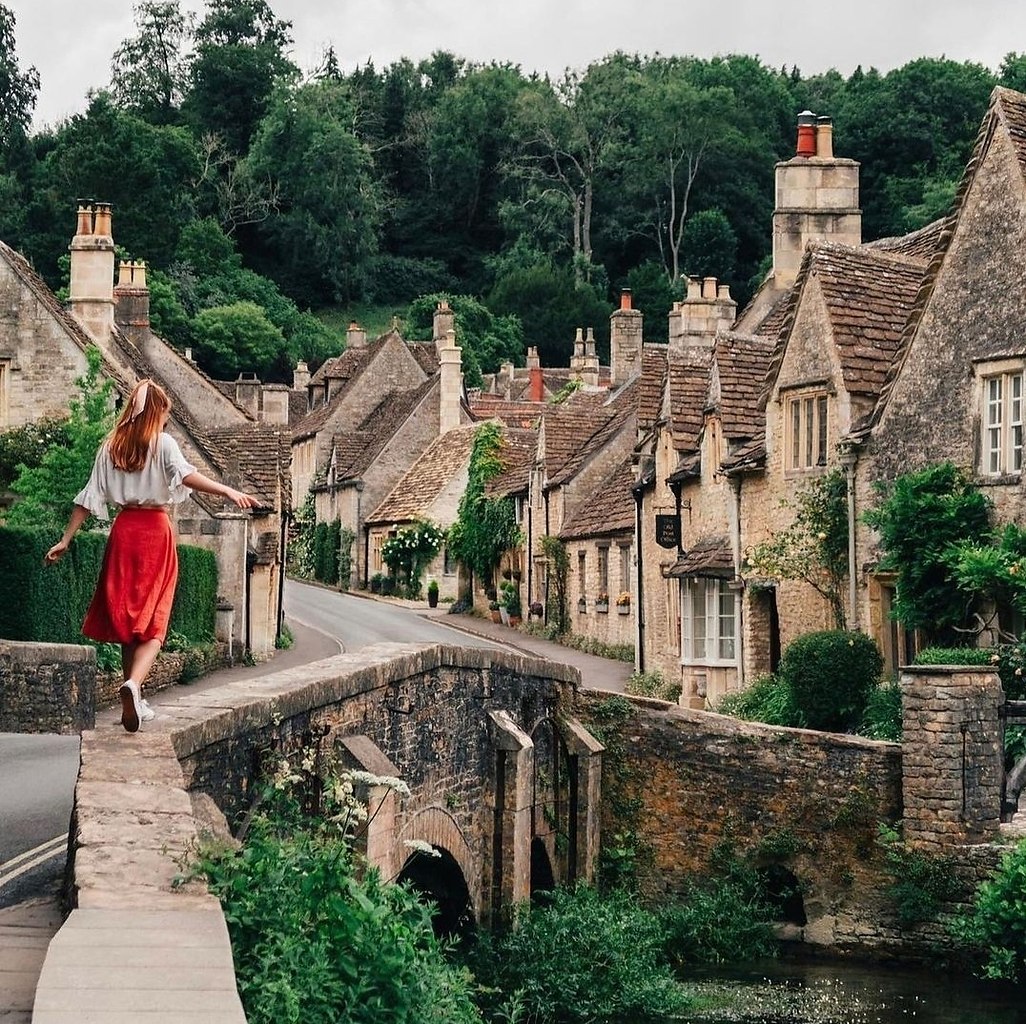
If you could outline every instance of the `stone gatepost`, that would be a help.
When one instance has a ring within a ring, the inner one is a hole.
[[[999,714],[1005,698],[997,672],[960,666],[904,667],[901,677],[903,712],[902,774],[905,841],[922,850],[942,853],[952,845],[993,842],[999,833],[1002,777],[1002,726]]]

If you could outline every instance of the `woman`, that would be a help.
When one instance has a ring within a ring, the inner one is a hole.
[[[45,555],[46,564],[57,562],[67,550],[74,535],[90,514],[107,521],[109,503],[120,507],[109,536],[96,589],[81,629],[84,635],[101,642],[115,642],[121,645],[124,682],[119,691],[124,729],[132,733],[155,715],[141,696],[141,689],[166,636],[178,573],[177,551],[167,506],[187,499],[191,489],[226,497],[244,510],[259,505],[256,498],[206,478],[186,461],[176,441],[164,431],[170,414],[170,401],[164,390],[150,379],[137,383],[110,436],[100,445],[89,482],[77,496],[64,536]]]

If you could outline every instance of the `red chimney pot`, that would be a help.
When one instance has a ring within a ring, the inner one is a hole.
[[[622,290],[620,300],[620,310],[632,310],[632,298],[631,291],[628,287]]]

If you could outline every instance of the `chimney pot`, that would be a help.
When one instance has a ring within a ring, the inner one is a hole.
[[[730,288],[729,284],[721,284],[718,285],[717,292],[717,298],[720,300],[724,300],[731,301]]]
[[[833,159],[834,155],[833,150],[832,135],[833,131],[832,124],[832,118],[828,116],[821,116],[817,118],[816,133],[816,154],[819,158],[828,159]]]
[[[697,276],[689,276],[688,279],[686,301],[696,300],[701,298],[701,279]]]
[[[620,305],[620,310],[632,310],[632,294],[631,289],[625,288],[621,290]]]
[[[76,236],[91,236],[93,233],[93,214],[92,207],[87,200],[78,200]]]
[[[184,356],[187,361],[193,362],[193,352],[191,347],[185,347],[184,352]]]
[[[543,371],[540,365],[529,365],[529,379],[528,400],[534,402],[542,402],[544,399],[544,388]]]
[[[816,156],[816,114],[806,109],[797,116],[797,142],[796,155],[802,157],[811,157]]]
[[[93,233],[95,236],[108,238],[112,237],[112,208],[110,203],[97,203],[95,207],[95,216],[93,228]]]
[[[526,365],[529,369],[531,368],[540,366],[540,361],[536,345],[527,348],[526,359]]]
[[[127,261],[122,260],[119,264],[118,273],[117,287],[121,288],[130,286],[132,282],[132,264]]]
[[[715,299],[717,295],[717,279],[714,277],[704,277],[702,283],[702,298]]]

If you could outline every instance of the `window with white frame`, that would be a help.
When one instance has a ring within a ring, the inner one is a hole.
[[[983,472],[988,475],[1002,475],[1022,472],[1023,459],[1023,372],[1021,368],[1013,371],[983,377],[983,441],[982,450]]]
[[[725,580],[697,578],[684,579],[682,591],[682,657],[685,662],[698,663],[734,662],[736,651],[736,595]]]
[[[796,394],[786,399],[785,406],[785,426],[786,432],[785,465],[788,470],[807,470],[826,466],[828,439],[828,396],[826,392]]]

